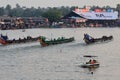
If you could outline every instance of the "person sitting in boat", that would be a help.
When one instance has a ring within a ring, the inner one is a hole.
[[[61,40],[59,36],[57,40]]]
[[[93,64],[97,63],[97,60],[93,59],[92,61],[91,59],[91,64]]]
[[[93,59],[92,61],[90,58],[89,62],[86,62],[86,64],[95,64],[97,61]]]
[[[55,37],[54,40],[55,41],[56,41]]]
[[[33,38],[31,36],[27,36],[27,40],[29,40]]]
[[[12,41],[12,43],[15,43],[15,37]]]
[[[66,38],[62,37],[61,37],[62,40]]]
[[[87,34],[84,34],[84,39],[86,39],[93,42],[94,40],[94,38]]]
[[[91,60],[91,64],[95,64],[95,60]]]
[[[22,39],[20,38],[18,40],[20,43]]]

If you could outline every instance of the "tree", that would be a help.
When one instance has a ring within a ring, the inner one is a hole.
[[[48,19],[50,23],[55,22],[59,20],[60,20],[60,19],[62,16],[61,12],[57,10],[51,9],[53,10],[49,10],[43,13],[42,16],[46,18],[48,18]]]
[[[18,4],[16,4],[16,7],[12,9],[11,14],[13,16],[22,17],[23,11],[24,13],[24,8],[20,7],[20,5]]]
[[[4,8],[2,7],[0,7],[0,16],[3,16],[4,14]]]
[[[120,17],[120,4],[117,4],[116,10],[118,11]]]
[[[5,9],[4,12],[5,10],[5,15],[12,15],[10,14],[11,10],[11,5],[8,4]]]

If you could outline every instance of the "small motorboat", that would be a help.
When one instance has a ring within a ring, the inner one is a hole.
[[[82,68],[98,68],[100,64],[99,63],[96,59],[92,59],[98,56],[92,55],[84,55],[83,57],[90,59],[89,61],[81,65]]]

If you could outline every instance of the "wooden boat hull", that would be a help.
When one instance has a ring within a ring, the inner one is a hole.
[[[85,43],[88,44],[99,42],[103,42],[112,40],[113,38],[113,36],[110,36],[106,37],[108,36],[104,36],[101,38],[97,38],[90,40],[89,40],[85,38],[84,39]]]
[[[67,43],[74,41],[74,37],[70,37],[72,38],[68,38],[60,40],[55,40],[45,41],[41,38],[39,38],[39,41],[42,46],[54,45],[58,44]]]

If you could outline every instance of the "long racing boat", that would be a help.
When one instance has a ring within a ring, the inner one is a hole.
[[[22,39],[20,38],[16,40],[17,39],[9,40],[7,36],[5,36],[1,35],[0,38],[0,42],[2,45],[15,44],[24,43],[37,41],[40,37],[36,37],[32,38],[31,36],[27,36],[27,37]]]
[[[46,37],[41,36],[39,39],[39,41],[41,45],[42,46],[46,46],[58,44],[66,43],[74,41],[74,37],[66,38],[62,37],[57,39],[50,40],[46,40]]]
[[[84,34],[84,39],[83,39],[87,45],[88,44],[99,42],[103,42],[110,41],[113,39],[113,36],[103,36],[100,38],[91,38],[91,36],[89,36],[86,34]],[[86,35],[87,35],[87,36],[86,37]],[[89,37],[90,37],[90,38],[89,39]]]

